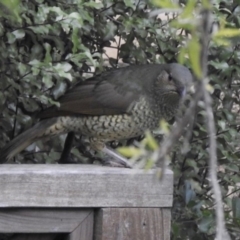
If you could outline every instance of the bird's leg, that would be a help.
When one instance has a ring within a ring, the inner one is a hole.
[[[105,146],[102,150],[102,152],[112,157],[115,161],[111,163],[113,164],[116,163],[116,164],[120,164],[127,168],[131,168],[133,167],[126,158],[123,157],[119,154],[109,147]]]
[[[100,160],[103,165],[108,166],[115,167],[119,167],[132,168],[131,164],[129,163],[127,159],[126,159],[109,147],[106,146],[104,142],[102,142],[97,139],[91,138],[90,140],[91,148],[99,152],[102,152],[105,156],[96,159]],[[63,151],[59,160],[58,163],[63,164],[72,163],[72,161],[68,159],[70,158],[70,154],[75,135],[74,132],[69,132],[66,138]],[[84,149],[83,153],[86,155],[86,151],[88,153],[87,156],[91,158],[95,158],[92,155]],[[82,147],[81,150],[83,150]]]
[[[82,155],[88,159],[87,162],[89,164],[93,164],[96,159],[95,154],[93,152],[95,151],[91,151],[89,144],[88,144],[81,139],[78,143],[77,148]]]
[[[90,138],[90,143],[92,148],[99,152],[101,152],[105,155],[108,155],[106,156],[102,156],[104,157],[99,160],[101,161],[103,165],[105,165],[113,167],[119,167],[132,168],[132,166],[128,161],[128,160],[121,156],[112,149],[106,146],[104,142],[103,142],[98,139],[94,138]],[[110,156],[110,160],[109,158]]]
[[[69,132],[65,140],[64,147],[64,148],[62,152],[61,156],[58,162],[58,163],[63,164],[72,163],[71,158],[69,161],[70,155],[70,154],[72,146],[74,140],[74,136],[75,136],[74,132]]]

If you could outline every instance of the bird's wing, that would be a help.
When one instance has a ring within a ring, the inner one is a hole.
[[[82,82],[77,83],[77,84],[63,95],[59,100],[60,106],[59,108],[53,107],[45,110],[38,116],[41,118],[45,118],[68,115],[68,116],[75,115],[106,115],[119,114],[126,113],[129,109],[132,103],[138,100],[140,96],[144,94],[143,86],[136,81],[134,76],[130,74],[126,74],[126,71],[118,71],[121,69],[110,72],[107,72],[101,75]],[[127,77],[130,79],[122,79]]]

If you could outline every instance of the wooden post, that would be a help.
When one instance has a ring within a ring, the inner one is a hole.
[[[170,240],[170,208],[172,204],[173,182],[173,173],[168,169],[162,183],[157,178],[154,170],[148,171],[133,169],[112,168],[92,165],[7,165],[0,165],[0,233],[27,233],[35,236],[27,239],[38,239],[34,233],[50,234],[63,233],[68,233],[67,240],[116,240],[126,240],[130,239],[147,240]]]
[[[169,236],[170,217],[166,218],[166,214],[164,212],[170,213],[170,209],[152,208],[103,208],[98,210],[96,214],[96,218],[94,236],[94,240],[108,240],[117,239],[132,240],[134,235],[134,239],[154,240],[158,239],[165,240],[170,240]]]

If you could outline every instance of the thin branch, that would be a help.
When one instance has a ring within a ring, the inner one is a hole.
[[[118,44],[117,57],[117,65],[119,62],[119,56],[121,44],[122,36],[120,36],[119,39]]]
[[[239,192],[240,190],[240,188],[239,188],[235,190],[225,196],[224,195],[224,199],[230,196],[235,193]]]
[[[18,108],[18,97],[17,99],[15,112],[14,123],[12,133],[12,140],[14,138],[15,134],[17,120]]]
[[[216,203],[215,207],[216,219],[216,235],[215,240],[229,240],[230,238],[225,225],[224,210],[221,191],[220,184],[219,186],[217,175],[217,154],[216,133],[212,103],[212,99],[207,89],[208,81],[207,75],[208,51],[208,47],[210,39],[210,31],[212,23],[211,13],[210,10],[205,9],[202,11],[201,42],[201,60],[202,74],[201,89],[203,93],[204,105],[206,112],[206,124],[209,134],[209,173],[212,185],[212,189]]]
[[[202,13],[201,32],[201,36],[200,40],[201,44],[200,60],[202,72],[202,78],[198,79],[198,84],[196,89],[200,90],[194,95],[190,105],[185,114],[177,123],[173,128],[172,131],[166,138],[163,142],[161,147],[158,151],[156,165],[161,167],[161,177],[164,177],[165,160],[173,146],[182,134],[185,128],[191,121],[191,119],[194,114],[195,113],[198,101],[203,97],[205,105],[206,115],[206,125],[208,129],[209,137],[209,169],[212,188],[216,203],[215,209],[216,215],[216,236],[215,240],[230,240],[230,237],[227,231],[225,226],[224,211],[221,192],[220,186],[218,182],[217,175],[217,162],[216,139],[216,134],[214,118],[213,111],[211,103],[212,99],[207,89],[208,81],[207,77],[208,57],[208,47],[210,39],[211,19],[211,11],[207,9],[203,9]]]
[[[178,121],[174,127],[173,128],[170,134],[163,142],[160,149],[158,151],[158,157],[156,163],[156,165],[160,167],[162,169],[161,176],[165,175],[164,174],[165,164],[165,159],[166,157],[169,153],[172,148],[173,144],[174,145],[181,135],[185,127],[186,126],[187,126],[193,115],[196,109],[198,101],[199,101],[202,96],[202,92],[200,91],[198,91],[195,95],[195,96],[192,100],[190,105],[184,116],[180,119]]]
[[[219,185],[217,177],[217,165],[216,140],[215,135],[216,133],[214,120],[213,111],[211,104],[211,98],[208,91],[207,92],[206,87],[204,91],[204,96],[206,115],[206,121],[209,134],[209,139],[210,143],[209,148],[209,170],[212,187],[216,203],[215,207],[216,215],[216,240],[222,240],[229,239],[229,235],[227,239],[226,233],[227,235],[226,230],[224,216],[224,212],[222,198],[220,185]]]
[[[123,24],[123,23],[115,19],[110,16],[106,16],[106,18],[107,18],[113,22],[119,25],[125,26]]]

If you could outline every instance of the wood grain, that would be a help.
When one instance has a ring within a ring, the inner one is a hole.
[[[85,220],[81,222],[77,228],[76,228],[68,235],[67,240],[93,240],[93,227],[94,215],[93,211],[84,219]]]
[[[158,180],[154,170],[148,171],[133,169],[114,168],[90,165],[75,165],[71,164],[67,165],[28,165],[2,164],[0,168],[0,207],[169,207],[172,205],[173,183],[173,176],[172,171],[167,170],[163,181]]]
[[[170,235],[165,234],[164,227],[166,227],[169,231],[170,227],[170,222],[166,222],[163,216],[162,209],[156,208],[104,208],[98,211],[95,219],[94,232],[94,240],[134,240],[132,239],[141,240],[170,240]],[[170,212],[169,208],[165,210]]]
[[[162,208],[161,211],[162,211],[163,227],[164,233],[163,240],[170,240],[171,226],[171,208]]]
[[[76,209],[70,208],[72,209],[0,209],[0,233],[56,233],[63,232],[70,233],[74,231],[78,227],[88,218],[91,220],[93,214],[93,210],[87,209]],[[90,231],[85,229],[84,231]]]

